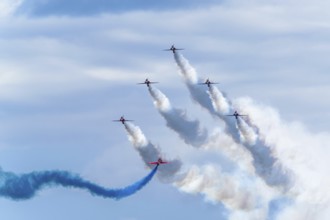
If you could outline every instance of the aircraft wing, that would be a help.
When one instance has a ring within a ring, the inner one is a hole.
[[[233,115],[225,115],[228,116],[249,116],[247,115],[243,115],[239,114],[237,115],[231,114]]]
[[[158,162],[149,162],[149,164],[158,164]]]
[[[202,85],[206,84],[204,85],[213,84],[220,84],[216,82],[211,82],[207,83],[205,82],[203,83],[197,83],[197,84]]]

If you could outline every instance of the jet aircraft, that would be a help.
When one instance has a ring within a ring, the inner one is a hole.
[[[237,119],[235,120],[238,120],[238,117],[241,116],[249,116],[247,115],[243,115],[239,114],[236,110],[234,113],[235,114],[229,115],[226,116],[233,116]]]
[[[134,121],[132,120],[128,120],[123,117],[125,116],[121,116],[119,120],[112,120],[115,122],[122,122],[120,123],[125,124],[126,121]]]
[[[164,51],[172,51],[174,54],[176,50],[185,50],[182,48],[177,48],[173,45],[172,44],[171,48],[167,49],[164,49]]]
[[[153,162],[149,162],[149,164],[154,164],[158,166],[159,165],[163,164],[167,164],[169,162],[163,161],[160,157],[158,160]]]
[[[220,84],[216,82],[212,82],[208,79],[203,83],[198,83],[199,85],[203,85],[204,84],[208,86],[210,89],[210,85],[213,84]]]
[[[160,83],[158,82],[152,82],[148,80],[148,78],[142,83],[137,83],[140,84],[146,84],[149,88],[150,84]]]

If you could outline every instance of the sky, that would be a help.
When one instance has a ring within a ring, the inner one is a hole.
[[[330,92],[329,63],[327,59],[330,55],[330,27],[329,2],[324,0],[250,1],[237,0],[227,1],[155,1],[55,0],[0,0],[0,166],[2,170],[19,174],[47,170],[64,170],[79,174],[84,178],[106,187],[119,188],[129,185],[147,175],[150,171],[128,131],[122,124],[111,122],[121,116],[134,121],[130,125],[160,150],[163,157],[171,161],[181,161],[181,170],[166,181],[160,174],[136,194],[118,201],[94,196],[83,190],[59,187],[47,187],[28,200],[18,201],[0,197],[0,216],[6,219],[100,219],[136,220],[143,219],[215,219],[219,220],[248,219],[329,219],[330,197],[328,170],[330,153],[329,138],[330,104],[327,97]],[[248,115],[249,120],[242,120],[237,124],[235,119],[222,116],[224,111],[231,113],[234,109]],[[210,92],[205,85],[190,87],[197,82],[202,82],[207,78],[217,83]],[[144,85],[136,85],[146,79],[159,82],[150,90]],[[178,51],[177,57],[171,52],[162,51],[172,45],[185,50]],[[231,109],[215,108],[223,100],[233,105]],[[198,101],[197,95],[202,93],[208,108]],[[204,130],[203,135],[196,135],[197,129]],[[171,169],[163,165],[161,172]]]

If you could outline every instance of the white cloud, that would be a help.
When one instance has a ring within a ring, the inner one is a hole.
[[[10,15],[15,12],[16,9],[21,5],[24,0],[1,0],[0,3],[0,18],[6,17]]]

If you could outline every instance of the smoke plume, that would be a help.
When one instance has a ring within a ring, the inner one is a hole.
[[[100,186],[96,184],[83,179],[78,175],[65,171],[49,171],[33,172],[25,174],[19,175],[9,172],[0,171],[0,196],[8,198],[15,200],[24,200],[29,199],[34,197],[38,191],[42,189],[47,187],[51,187],[60,186],[68,188],[76,188],[83,189],[89,191],[93,195],[100,196],[105,198],[120,199],[134,194],[145,186],[152,178],[158,169],[157,165],[147,176],[133,184],[124,188],[120,189],[111,189]]]
[[[161,159],[168,161],[163,156],[159,148],[154,145],[149,141],[147,139],[139,127],[131,123],[129,123],[125,122],[125,128],[128,134],[128,138],[132,143],[134,147],[138,152],[147,167],[151,168],[155,166],[148,163],[154,161],[158,160],[158,158],[163,158]],[[166,167],[167,168],[161,167],[159,169],[158,175],[161,179],[161,180],[166,182],[171,181],[175,174],[180,170],[181,166],[181,161],[177,159],[173,159],[175,160],[169,160],[169,162]]]
[[[206,140],[208,135],[206,129],[202,129],[199,121],[195,120],[189,120],[186,115],[185,111],[180,109],[172,108],[170,102],[166,96],[159,90],[150,86],[148,89],[150,94],[154,100],[154,104],[158,110],[161,115],[163,116],[167,123],[167,126],[179,134],[180,138],[184,140],[185,143],[196,147],[200,147]]]

